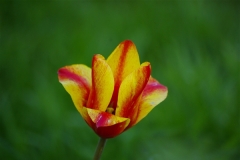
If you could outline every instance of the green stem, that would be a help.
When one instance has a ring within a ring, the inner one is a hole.
[[[107,139],[101,138],[100,139],[97,146],[94,157],[94,160],[100,160],[101,155],[105,145]]]

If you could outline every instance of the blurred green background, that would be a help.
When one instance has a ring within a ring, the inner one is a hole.
[[[102,160],[133,160],[229,160],[240,159],[240,65],[240,2],[231,0],[227,1],[207,0],[126,1],[119,2],[103,1],[0,1],[0,8],[0,159],[79,159],[84,160],[92,159],[98,139],[94,132],[89,128],[75,108],[70,97],[58,81],[57,70],[66,65],[83,63],[90,66],[93,54],[99,53],[107,57],[120,42],[126,39],[131,39],[136,45],[142,62],[147,61],[151,62],[152,68],[152,75],[169,88],[169,94],[166,100],[156,107],[146,118],[133,128],[113,139],[108,140],[107,144],[102,156]]]

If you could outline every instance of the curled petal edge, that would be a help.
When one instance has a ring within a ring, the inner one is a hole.
[[[136,120],[132,121],[131,125],[128,127],[130,127],[136,124],[146,116],[153,108],[166,99],[168,92],[168,88],[165,86],[161,84],[155,79],[151,77],[150,78],[146,86],[143,91],[142,96],[139,103],[138,110],[138,114]]]

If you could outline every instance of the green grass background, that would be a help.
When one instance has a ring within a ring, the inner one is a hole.
[[[230,0],[226,1],[210,0],[123,1],[60,1],[0,1],[0,159],[42,159],[79,159],[84,160],[92,159],[98,139],[94,132],[89,128],[75,108],[70,97],[58,81],[57,71],[60,67],[73,64],[85,64],[90,66],[93,54],[99,53],[107,57],[120,42],[126,39],[131,39],[136,45],[142,62],[147,61],[151,62],[152,68],[152,75],[170,89],[167,99],[155,108],[147,117],[134,127],[117,137],[108,141],[102,156],[102,160],[130,160],[134,159],[143,160],[236,160],[240,159],[240,60],[240,5],[239,1]]]

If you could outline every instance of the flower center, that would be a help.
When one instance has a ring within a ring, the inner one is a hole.
[[[115,110],[112,104],[113,103],[110,103],[106,110],[106,112],[113,114],[114,114]]]
[[[111,115],[114,111],[114,108],[110,107],[109,106],[106,110],[106,112],[111,113]]]

